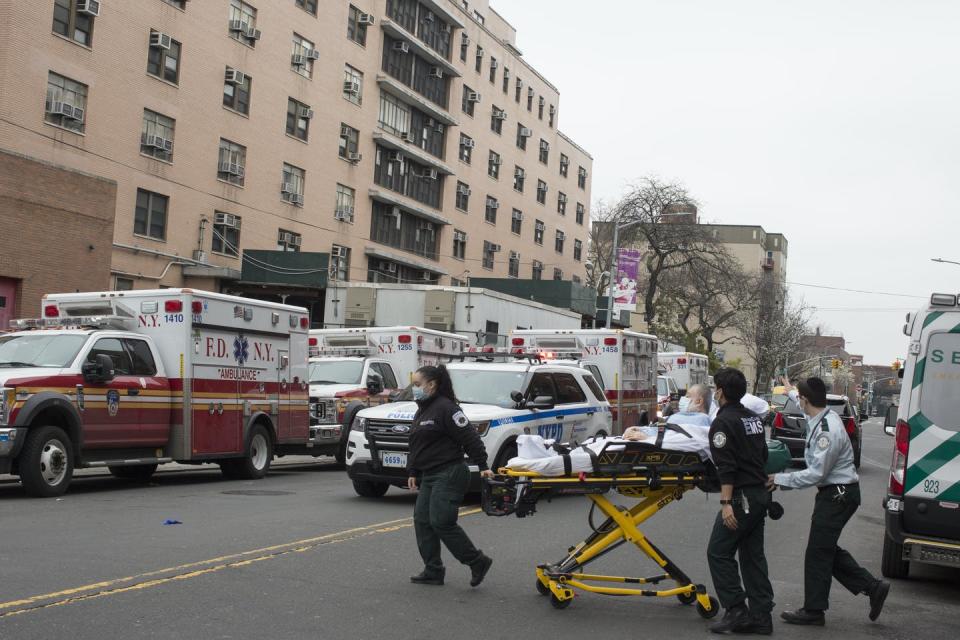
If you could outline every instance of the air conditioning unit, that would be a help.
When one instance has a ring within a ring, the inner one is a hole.
[[[465,46],[469,45],[470,41],[469,37],[466,33],[462,33],[461,38],[461,46]]]
[[[163,138],[163,137],[151,134],[142,134],[142,145],[169,152],[172,151],[172,141]]]
[[[352,219],[354,215],[354,207],[346,205],[338,205],[335,210],[335,220],[344,221],[348,221]]]
[[[540,143],[540,149],[547,150],[549,149],[549,144],[546,140],[541,140]]]
[[[476,92],[470,91],[472,92],[468,92],[467,98],[468,102],[476,103],[480,103],[480,94]]]
[[[248,27],[246,23],[241,20],[231,20],[229,23],[229,30],[232,32],[237,32],[242,33],[247,31]]]
[[[227,66],[225,73],[225,82],[234,85],[241,85],[245,83],[246,77],[244,73],[238,70],[228,67]]]
[[[498,157],[497,157],[490,159],[490,164],[493,166],[501,166],[502,164],[502,159]]]
[[[228,161],[219,163],[219,171],[226,174],[241,177],[244,175],[244,167],[236,163],[232,163]]]
[[[331,252],[331,257],[336,258],[343,258],[347,257],[347,248],[337,245],[333,245]]]
[[[516,169],[514,174],[515,178],[523,178],[525,175],[524,171],[520,169]]]
[[[294,66],[302,67],[306,65],[308,60],[306,55],[300,54],[293,54],[291,61]]]
[[[550,105],[549,110],[550,115],[555,115],[556,111],[556,107],[554,105]]]
[[[352,134],[352,129],[350,127],[343,125],[341,128],[340,136],[343,137],[348,137]]]
[[[513,216],[512,216],[514,220],[523,221],[524,217],[523,213],[518,211],[513,213]]]
[[[499,63],[496,59],[491,59],[490,66],[491,69],[496,69],[499,67]]]
[[[78,0],[76,9],[78,13],[96,17],[100,15],[100,4],[99,0]]]
[[[564,167],[568,167],[570,163],[568,159],[562,158],[561,159],[560,164]]]
[[[172,39],[169,35],[155,31],[150,31],[150,41],[149,46],[152,48],[158,48],[168,50],[171,48]]]
[[[244,36],[248,39],[255,41],[261,39],[261,31],[256,29],[255,27],[249,27],[244,31]]]
[[[498,120],[505,120],[507,116],[506,115],[505,111],[501,110],[498,110],[493,112],[493,117]]]
[[[404,54],[409,53],[409,43],[402,41],[394,41],[392,48],[393,50]]]
[[[215,213],[215,224],[224,226],[230,228],[240,228],[240,220],[236,215],[227,213]]]
[[[348,152],[347,158],[350,162],[355,163],[359,162],[362,158],[361,154],[357,152]]]
[[[353,95],[357,95],[360,93],[361,87],[360,83],[356,81],[345,81],[343,87],[344,92]]]
[[[492,209],[498,209],[500,205],[498,201],[487,201],[486,206],[487,208]]]
[[[467,138],[469,139],[464,139],[461,143],[462,146],[467,149],[471,149],[475,148],[476,142],[472,139]]]
[[[73,110],[73,115],[72,117],[74,121],[83,122],[84,118],[84,109],[79,107],[74,107]]]
[[[397,264],[392,262],[382,261],[380,263],[380,270],[384,271],[388,273],[396,273],[397,269]]]
[[[434,12],[427,10],[423,17],[424,21],[430,23],[428,22],[433,22],[435,18]]]
[[[430,68],[428,76],[432,78],[443,79],[443,70],[439,67],[435,66]]]
[[[305,106],[301,106],[298,110],[298,117],[306,119],[312,119],[316,113],[313,110]]]
[[[523,84],[523,83],[522,79],[518,78],[517,77],[516,84],[516,88],[518,89],[522,88]]]
[[[314,49],[310,49],[310,50],[306,52],[306,56],[309,60],[316,61],[320,59],[320,54],[318,50]]]
[[[499,244],[492,243],[488,245],[488,247],[489,251],[495,253],[501,252],[502,248],[503,247]]]
[[[280,230],[282,231],[278,231],[278,243],[289,243],[294,235],[289,232],[284,231]]]
[[[532,129],[528,128],[521,128],[519,132],[520,136],[525,138],[532,137],[533,133]]]
[[[398,135],[403,141],[408,142],[412,142],[413,140],[413,134],[409,132],[402,132]]]
[[[291,233],[289,243],[291,246],[300,247],[302,243],[302,236],[295,234]]]
[[[457,185],[457,194],[467,196],[471,195],[471,190],[468,186],[464,185]]]
[[[192,254],[194,261],[201,263],[207,263],[208,259],[208,252],[201,250],[194,250]]]
[[[281,193],[285,195],[292,194],[296,192],[296,187],[294,183],[284,182],[281,187]]]
[[[539,106],[544,106],[545,104],[545,99],[541,96],[538,101]]]
[[[375,25],[375,19],[371,14],[361,13],[358,18],[357,23],[363,25]]]
[[[435,180],[439,179],[439,173],[437,169],[427,169],[422,175],[421,177],[426,179]]]
[[[535,92],[534,91],[533,87],[528,87],[528,97],[532,98],[533,97]]]
[[[390,162],[398,162],[402,163],[404,161],[404,157],[402,153],[398,151],[392,151],[388,153],[388,158]]]
[[[304,202],[304,195],[296,193],[288,194],[287,201],[290,203],[297,206],[303,206]]]
[[[48,110],[51,115],[59,115],[73,119],[76,109],[73,105],[67,102],[59,101],[52,101]]]
[[[567,203],[568,201],[568,199],[566,195],[565,194],[561,194],[559,197],[559,201],[563,203]]]

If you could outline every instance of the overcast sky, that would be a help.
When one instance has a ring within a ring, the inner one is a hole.
[[[612,201],[637,177],[650,174],[683,182],[700,202],[701,221],[734,224],[760,224],[769,232],[783,232],[789,240],[788,282],[913,295],[917,298],[846,293],[793,285],[792,292],[818,309],[814,320],[847,337],[850,352],[864,354],[868,363],[885,364],[905,354],[907,342],[901,331],[905,312],[923,304],[931,291],[960,292],[960,266],[931,263],[932,256],[960,261],[960,42],[960,2],[869,0],[785,2],[733,0],[494,0],[493,7],[518,29],[518,45],[528,61],[561,90],[559,127],[594,155],[593,197]]]

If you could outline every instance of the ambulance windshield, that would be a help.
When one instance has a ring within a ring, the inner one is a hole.
[[[363,368],[363,362],[359,360],[331,360],[325,361],[310,362],[309,379],[310,384],[347,384],[360,385]]]
[[[43,367],[60,368],[70,366],[87,339],[87,335],[71,334],[53,334],[35,333],[0,336],[0,368],[27,367]]]
[[[512,407],[515,403],[509,395],[514,391],[522,391],[524,372],[487,370],[450,369],[450,374],[455,392],[459,401],[466,404],[486,404],[504,407]]]

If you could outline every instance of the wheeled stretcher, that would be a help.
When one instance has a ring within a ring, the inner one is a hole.
[[[536,569],[536,588],[542,595],[549,596],[553,607],[560,609],[570,606],[575,590],[618,596],[675,597],[683,604],[694,604],[701,617],[711,618],[719,612],[719,605],[702,584],[696,584],[638,529],[641,524],[691,490],[717,491],[719,484],[713,464],[695,453],[665,450],[648,443],[617,440],[607,443],[593,461],[593,471],[550,477],[535,472],[500,469],[495,477],[485,480],[483,488],[483,508],[488,515],[524,517],[535,514],[539,499],[560,495],[585,495],[592,504],[590,515],[592,533],[586,539],[570,548],[565,556],[555,563],[538,565]],[[631,543],[660,567],[662,573],[648,577],[628,577],[590,574],[585,571],[587,565],[627,543]],[[636,505],[628,509],[615,504],[605,495],[611,491],[639,500]],[[592,515],[597,508],[607,518],[598,526],[593,526]],[[659,585],[664,582],[673,582],[675,586],[667,588],[643,588],[632,585]]]

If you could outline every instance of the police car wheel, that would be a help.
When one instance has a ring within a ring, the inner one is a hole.
[[[505,467],[508,461],[518,455],[518,449],[515,439],[502,447],[495,460],[492,470],[496,473],[500,468]]]
[[[142,465],[120,466],[109,466],[108,468],[111,474],[116,478],[138,482],[145,482],[150,479],[158,468],[158,464],[144,464]]]
[[[548,586],[544,585],[538,578],[536,581],[536,587],[537,591],[540,595],[545,596],[551,595],[551,592]]]
[[[909,561],[902,560],[903,552],[903,545],[895,543],[889,536],[885,535],[882,554],[881,572],[884,577],[895,579],[906,579],[909,575]]]
[[[20,480],[27,494],[36,497],[55,497],[65,493],[71,481],[74,468],[73,451],[70,439],[62,429],[54,426],[43,426],[30,429],[19,457]]]
[[[387,483],[383,483],[365,480],[353,480],[353,486],[355,491],[359,496],[367,498],[379,498],[385,495],[390,485]]]
[[[717,599],[711,596],[709,597],[710,607],[709,611],[707,610],[698,602],[696,606],[696,610],[701,617],[705,619],[710,619],[716,616],[720,610],[720,605]]]

